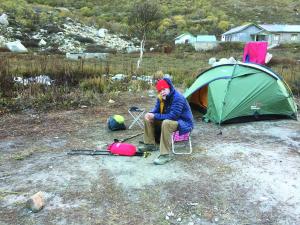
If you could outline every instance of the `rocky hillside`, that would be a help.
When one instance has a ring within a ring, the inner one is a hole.
[[[20,40],[24,46],[35,51],[50,52],[87,52],[135,51],[138,41],[134,39],[128,24],[132,6],[134,2],[126,0],[104,0],[100,1],[96,0],[66,0],[62,1],[56,0],[1,0],[0,5],[0,46],[4,47],[7,42]],[[157,42],[172,42],[177,35],[187,31],[194,34],[212,34],[219,35],[231,28],[247,22],[276,24],[300,24],[300,0],[254,0],[250,2],[245,0],[162,0],[156,2],[159,4],[162,16],[158,29],[153,32],[151,39]]]
[[[109,33],[108,29],[98,29],[93,26],[88,26],[75,21],[70,18],[66,18],[61,24],[57,23],[49,23],[38,29],[30,30],[25,27],[17,26],[14,23],[10,24],[10,20],[6,14],[2,14],[0,18],[0,27],[1,31],[0,40],[0,45],[4,52],[10,42],[14,42],[19,39],[25,47],[32,50],[42,52],[53,52],[57,53],[74,52],[112,52],[117,51],[128,52],[136,50],[132,41],[125,40],[118,35]]]

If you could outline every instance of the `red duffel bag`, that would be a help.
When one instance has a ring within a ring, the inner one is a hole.
[[[107,150],[111,152],[111,153],[115,155],[126,156],[132,156],[136,155],[137,150],[135,145],[134,147],[134,145],[127,143],[116,142],[109,145],[108,144]]]

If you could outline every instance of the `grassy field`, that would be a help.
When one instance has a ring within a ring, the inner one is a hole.
[[[56,108],[64,108],[77,107],[83,104],[88,105],[96,105],[100,103],[104,95],[108,98],[119,91],[126,91],[130,90],[137,91],[149,88],[149,85],[142,81],[131,80],[131,76],[149,75],[158,77],[164,74],[172,74],[175,85],[184,89],[191,84],[197,75],[202,71],[210,67],[208,61],[212,56],[218,59],[233,57],[237,60],[242,60],[242,50],[238,49],[218,51],[202,52],[189,52],[177,49],[169,54],[154,52],[144,54],[141,68],[136,71],[136,65],[139,55],[137,54],[111,54],[105,61],[95,60],[85,60],[71,61],[66,59],[64,55],[46,55],[24,54],[18,55],[10,53],[1,53],[0,58],[0,106],[3,111],[17,111],[29,108],[45,109]],[[273,70],[283,76],[295,95],[300,95],[300,66],[299,57],[297,54],[297,49],[291,48],[289,49],[275,49],[271,51],[273,57],[269,65]],[[26,78],[40,75],[47,75],[53,80],[55,85],[49,86],[45,86],[38,84],[26,85],[19,85],[13,82],[13,77],[19,76]],[[109,78],[116,74],[124,74],[129,76],[124,82],[112,82]]]

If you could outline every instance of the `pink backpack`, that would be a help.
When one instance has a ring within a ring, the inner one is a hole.
[[[136,146],[133,145],[128,143],[127,143],[116,142],[109,145],[108,144],[107,150],[111,152],[111,153],[115,155],[126,156],[133,156],[135,155],[137,151]]]

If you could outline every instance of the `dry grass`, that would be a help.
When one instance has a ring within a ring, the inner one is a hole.
[[[30,108],[45,110],[53,108],[76,108],[82,105],[96,105],[100,104],[101,94],[106,93],[114,93],[118,91],[138,91],[150,88],[145,82],[131,81],[131,75],[155,75],[159,73],[172,75],[175,85],[183,89],[191,84],[200,72],[208,68],[208,59],[215,56],[217,59],[233,57],[240,61],[242,57],[242,53],[241,49],[233,50],[229,48],[221,51],[199,52],[181,52],[177,50],[170,54],[154,53],[146,53],[143,58],[142,67],[136,71],[136,64],[139,54],[118,54],[110,55],[108,59],[104,61],[94,60],[82,60],[74,61],[68,60],[62,55],[34,55],[26,54],[0,53],[0,114],[13,110],[17,111]],[[300,64],[296,54],[292,50],[288,55],[286,52],[282,55],[277,48],[273,53],[274,56],[269,65],[273,70],[283,76],[296,96],[300,94]],[[26,85],[19,85],[13,82],[13,78],[18,76],[26,78],[40,75],[48,75],[51,79],[55,81],[55,85],[48,87],[38,84]],[[109,76],[119,73],[128,75],[128,79],[122,82],[110,82]]]

